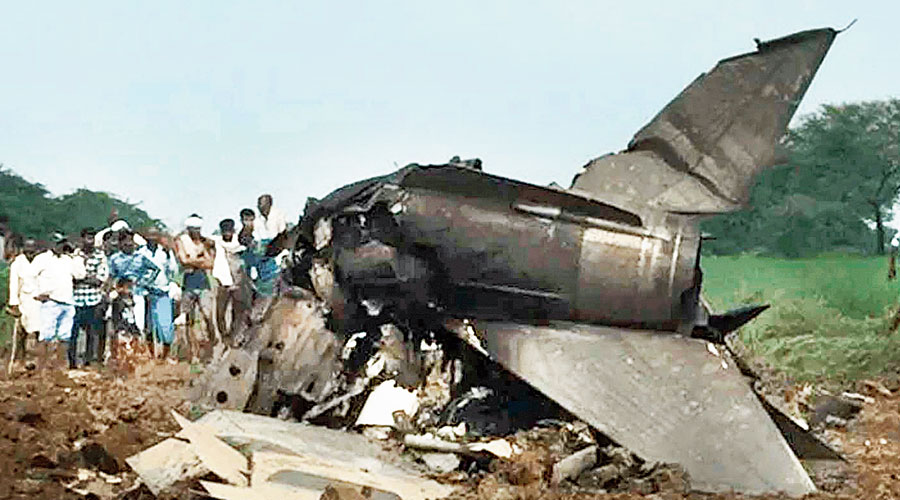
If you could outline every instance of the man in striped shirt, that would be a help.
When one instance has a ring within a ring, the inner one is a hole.
[[[95,247],[94,239],[95,231],[89,227],[81,230],[81,247],[76,250],[76,256],[80,256],[84,259],[85,277],[74,282],[75,317],[69,347],[69,356],[70,362],[76,359],[75,350],[80,329],[84,329],[86,336],[86,350],[84,358],[85,364],[102,361],[103,353],[101,349],[105,348],[105,325],[103,320],[106,306],[103,296],[103,287],[109,276],[109,269],[105,253],[99,248]]]

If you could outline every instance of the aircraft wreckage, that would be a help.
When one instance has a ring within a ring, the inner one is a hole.
[[[506,370],[553,402],[644,459],[682,464],[697,490],[803,494],[816,490],[797,457],[831,453],[758,396],[722,345],[724,337],[764,309],[752,307],[717,316],[701,301],[700,236],[697,222],[704,216],[737,210],[746,203],[756,174],[779,161],[778,148],[793,114],[838,31],[819,28],[758,44],[756,51],[723,60],[695,80],[634,136],[625,151],[590,160],[568,189],[542,187],[483,173],[480,161],[453,161],[443,165],[410,165],[394,173],[350,184],[319,200],[310,199],[298,225],[275,239],[269,253],[287,250],[279,297],[259,308],[250,324],[234,326],[233,346],[220,355],[196,396],[213,406],[271,414],[281,410],[312,422],[332,414],[349,422],[378,373],[394,373],[399,384],[413,387],[431,377],[427,362],[438,344],[444,355],[436,373],[445,373],[455,396]],[[391,352],[385,368],[373,371],[371,361],[378,353]]]

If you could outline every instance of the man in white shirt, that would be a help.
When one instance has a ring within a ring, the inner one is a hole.
[[[280,233],[287,229],[287,222],[285,214],[279,209],[273,205],[272,195],[264,194],[258,198],[258,203],[257,207],[259,211],[260,217],[255,224],[256,238],[262,242],[267,243],[273,239]]]
[[[27,335],[35,335],[39,332],[41,316],[41,303],[36,300],[37,290],[37,281],[33,261],[38,252],[37,243],[32,239],[26,239],[18,253],[12,261],[9,268],[9,297],[8,304],[10,316],[19,317],[19,325],[20,331],[17,337],[17,356],[24,360],[26,339]]]
[[[220,235],[211,237],[216,244],[216,249],[212,272],[219,285],[216,291],[216,320],[220,335],[224,338],[229,337],[231,333],[238,324],[248,321],[250,310],[252,306],[252,290],[249,278],[244,269],[244,263],[241,253],[247,249],[239,243],[235,230],[235,221],[231,219],[224,219],[219,223]],[[231,307],[230,322],[226,315],[229,303]]]
[[[36,298],[41,304],[41,323],[39,340],[53,343],[54,347],[59,343],[67,344],[71,335],[75,313],[74,298],[74,279],[84,279],[86,275],[83,258],[71,255],[72,247],[64,238],[59,240],[53,248],[35,257],[33,263],[36,275],[38,292]],[[69,366],[75,367],[74,350],[67,350]]]

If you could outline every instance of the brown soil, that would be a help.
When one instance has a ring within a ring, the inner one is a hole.
[[[59,369],[20,370],[0,381],[0,467],[4,474],[0,481],[0,498],[36,500],[74,498],[91,498],[90,493],[96,498],[116,498],[134,487],[137,479],[125,463],[125,458],[162,440],[178,430],[169,412],[174,409],[185,414],[189,407],[184,400],[184,382],[189,376],[189,366],[148,362],[125,376],[103,369],[93,369],[70,371]]]
[[[184,384],[192,376],[187,364],[135,364],[136,373],[117,375],[108,370],[19,370],[10,378],[0,378],[0,462],[0,498],[39,500],[78,498],[153,498],[137,486],[137,479],[123,459],[169,437],[178,430],[169,413],[173,408],[187,416],[190,405],[185,401]],[[657,469],[640,478],[627,478],[607,487],[607,493],[577,491],[571,483],[554,488],[549,485],[550,469],[557,459],[584,445],[571,433],[555,438],[549,430],[521,432],[512,440],[525,451],[512,462],[494,461],[487,472],[470,475],[460,472],[444,475],[441,480],[461,485],[460,498],[501,500],[613,498],[706,499],[754,498],[735,494],[709,495],[685,492],[676,469]],[[825,468],[808,464],[821,491],[810,499],[900,499],[900,391],[891,394],[859,390],[874,399],[846,429],[826,430],[826,439],[847,457],[847,465]],[[186,485],[174,498],[190,496]],[[756,498],[781,498],[776,495]]]

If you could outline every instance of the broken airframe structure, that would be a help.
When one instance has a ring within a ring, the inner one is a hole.
[[[701,300],[700,235],[697,222],[702,216],[737,210],[747,201],[755,174],[779,161],[778,149],[790,120],[835,37],[835,29],[817,29],[758,44],[757,51],[720,61],[713,70],[700,76],[637,133],[625,151],[594,159],[576,176],[570,189],[546,188],[483,173],[479,160],[442,165],[410,165],[392,174],[345,186],[321,200],[310,200],[299,225],[277,239],[272,250],[289,249],[281,296],[257,312],[254,324],[235,333],[236,346],[224,353],[196,396],[215,407],[273,414],[282,411],[312,422],[331,416],[349,424],[374,382],[388,373],[404,386],[444,385],[452,394],[433,397],[430,416],[418,415],[412,425],[441,424],[449,401],[480,382],[477,378],[499,370],[494,361],[554,402],[646,460],[678,463],[688,471],[695,489],[711,491],[782,492],[798,496],[816,489],[794,453],[829,455],[757,395],[721,344],[725,335],[763,310],[753,308],[716,316]]]

